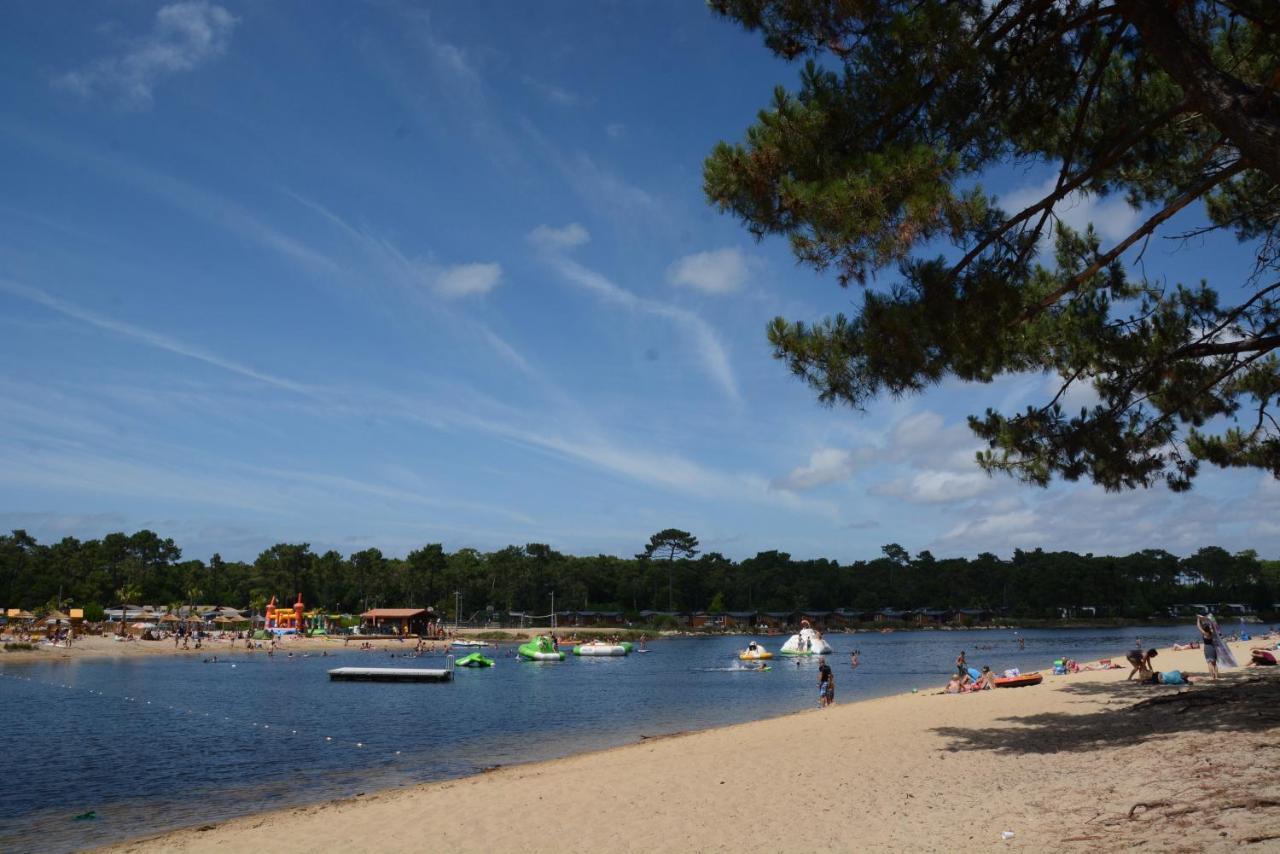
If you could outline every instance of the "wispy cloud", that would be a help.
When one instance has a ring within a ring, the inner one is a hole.
[[[37,304],[63,315],[144,345],[196,360],[262,383],[301,394],[310,394],[313,390],[307,386],[282,377],[261,371],[218,355],[170,336],[100,315],[38,289],[0,277],[0,292]]]
[[[455,264],[442,264],[433,258],[409,255],[389,239],[374,234],[365,228],[356,226],[323,205],[290,191],[290,196],[299,203],[320,216],[343,233],[368,260],[375,264],[383,279],[396,285],[403,291],[417,295],[428,292],[451,300],[488,293],[500,283],[503,270],[498,262],[467,262]]]
[[[564,88],[535,78],[526,74],[522,79],[524,85],[536,93],[546,101],[558,107],[567,108],[575,106],[581,102],[581,97],[575,93]]]
[[[741,289],[748,279],[751,269],[759,263],[735,247],[696,253],[685,256],[672,263],[667,272],[668,281],[675,286],[689,287],[707,294],[716,295],[730,294]]]
[[[88,99],[101,92],[116,97],[126,106],[133,109],[147,109],[153,104],[155,87],[162,79],[193,70],[225,53],[238,20],[224,8],[201,0],[192,0],[163,6],[157,11],[152,31],[134,40],[127,51],[119,55],[105,57],[80,70],[67,72],[54,79],[55,84]]]
[[[660,317],[673,322],[683,329],[695,346],[705,371],[722,389],[727,396],[736,401],[740,396],[726,349],[711,326],[691,311],[637,295],[618,285],[605,276],[582,265],[556,250],[564,246],[576,244],[553,240],[548,244],[548,235],[561,235],[574,229],[573,225],[557,230],[541,225],[527,236],[530,242],[545,249],[544,257],[553,269],[567,280],[593,293],[605,301],[634,312]],[[577,243],[586,242],[586,231],[572,231]]]
[[[101,174],[126,186],[131,190],[140,190],[178,209],[252,242],[310,274],[337,278],[344,272],[326,253],[291,236],[266,222],[246,208],[220,195],[164,173],[137,164],[126,159],[104,155],[91,149],[14,121],[2,124],[4,132],[44,155],[60,158],[70,163],[88,165]]]

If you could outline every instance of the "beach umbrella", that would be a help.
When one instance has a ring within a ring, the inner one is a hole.
[[[161,622],[168,623],[172,623],[181,622],[181,619],[177,617],[172,614],[166,614],[158,620]]]

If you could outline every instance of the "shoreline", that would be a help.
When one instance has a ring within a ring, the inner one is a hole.
[[[116,641],[112,632],[101,635],[82,635],[68,648],[35,641],[32,650],[0,651],[0,663],[110,657],[133,658],[163,655],[198,656],[255,654],[266,650],[248,650],[223,639],[208,640],[201,649],[174,648],[169,641]],[[521,643],[539,634],[556,631],[566,643],[574,643],[570,638],[596,637],[623,634],[629,639],[640,634],[641,630],[612,627],[541,627],[525,629],[504,629],[460,628],[455,637],[459,639],[479,639],[498,647]],[[369,635],[336,635],[316,637],[287,636],[278,652],[300,652],[305,654],[351,648],[344,643],[348,636],[354,643],[371,642],[376,650],[410,650],[417,639]],[[1051,625],[1013,626],[911,626],[890,628],[887,633],[947,632],[966,631],[1008,631],[1107,628],[1158,628],[1187,625],[1191,629],[1195,624],[1178,621],[1159,624],[1100,621],[1096,622],[1064,622]],[[650,642],[679,637],[718,637],[725,636],[768,637],[775,636],[743,631],[656,630],[647,637]],[[826,635],[834,637],[886,633],[881,629],[857,628],[827,631]],[[449,640],[435,640],[435,652],[444,652]],[[785,637],[788,632],[781,632],[776,637]],[[501,633],[508,637],[494,637]]]
[[[425,839],[454,850],[564,850],[563,827],[571,815],[575,850],[988,850],[996,845],[1034,850],[1122,850],[1142,841],[1157,849],[1234,850],[1249,839],[1280,839],[1280,672],[1243,667],[1185,689],[1125,682],[1126,669],[1047,677],[1039,687],[958,695],[896,694],[719,728],[643,739],[636,743],[462,777],[241,817],[225,822],[152,835],[102,849],[120,852],[245,850],[269,845],[287,851],[309,849],[314,838],[359,850],[416,851]],[[1160,650],[1159,667],[1203,673],[1201,651]],[[479,806],[487,811],[483,835],[464,818]],[[1239,660],[1247,661],[1250,641],[1231,644]]]

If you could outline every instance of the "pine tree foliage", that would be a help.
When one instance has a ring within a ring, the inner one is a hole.
[[[774,319],[767,332],[775,353],[827,403],[864,408],[879,396],[920,392],[947,378],[986,384],[1003,375],[1040,372],[1061,378],[1058,394],[1021,412],[987,411],[968,420],[987,445],[977,463],[1036,484],[1088,478],[1112,491],[1165,482],[1175,490],[1188,489],[1202,464],[1261,468],[1280,478],[1280,425],[1273,411],[1280,386],[1280,4],[1272,0],[1152,2],[1148,0],[710,0],[713,10],[763,35],[767,48],[787,59],[807,58],[795,93],[779,87],[740,144],[719,143],[704,164],[704,187],[710,202],[740,218],[755,236],[786,235],[799,261],[863,287],[860,311],[811,323]],[[1244,281],[1174,283],[1148,279],[1133,259],[1155,237],[1194,252],[1195,238],[1218,230],[1248,244],[1257,261]],[[1117,242],[1062,224],[1054,211],[1075,194],[1122,197],[1141,212],[1137,228]],[[1021,210],[1004,210],[978,183],[985,170],[1006,163],[1053,164],[1057,178],[1042,198]],[[1202,207],[1207,225],[1191,234],[1171,233],[1168,220],[1193,204]],[[1091,386],[1098,402],[1072,412],[1062,402],[1075,385]]]

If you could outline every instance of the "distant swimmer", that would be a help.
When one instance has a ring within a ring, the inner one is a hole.
[[[859,666],[860,660],[860,650],[856,649],[850,653],[850,662],[851,668],[855,669]]]

